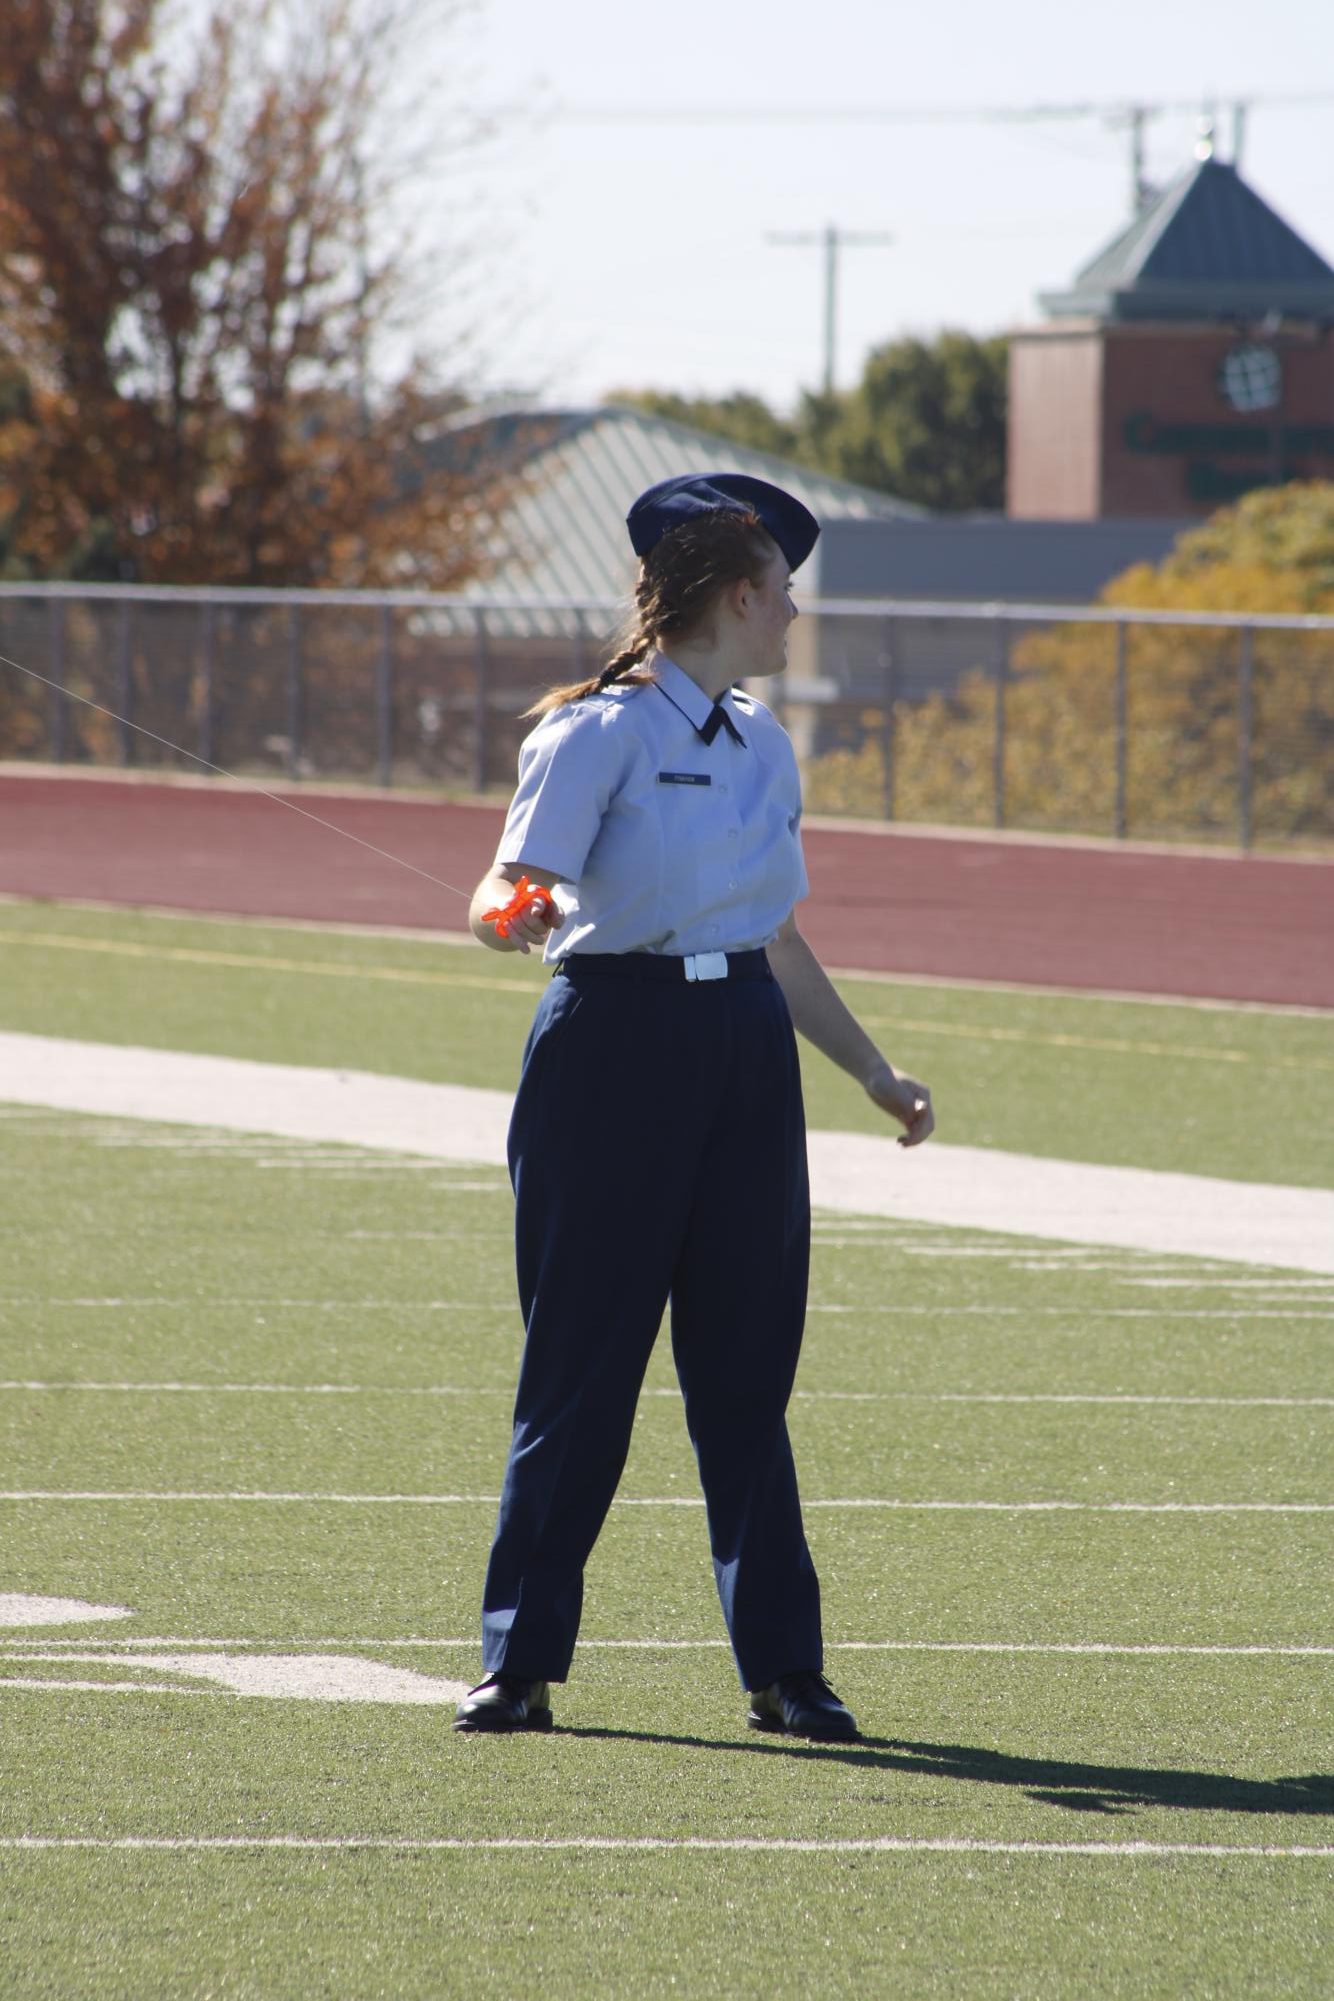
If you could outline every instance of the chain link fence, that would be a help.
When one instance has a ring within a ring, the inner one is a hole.
[[[808,812],[872,819],[1276,847],[1334,844],[1334,618],[1119,612],[1068,607],[836,601],[810,605],[791,630],[788,672],[758,688],[791,731],[803,769]],[[481,794],[510,788],[527,708],[547,687],[595,672],[625,607],[604,602],[477,600],[432,595],[0,585],[0,667],[0,758],[197,773],[201,764],[265,782],[325,780]]]

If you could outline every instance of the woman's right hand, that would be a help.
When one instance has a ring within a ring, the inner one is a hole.
[[[563,915],[549,892],[528,905],[522,913],[509,921],[509,937],[517,950],[526,954],[536,947],[543,948],[551,930],[563,923]]]
[[[564,922],[564,914],[557,906],[552,892],[559,878],[547,871],[507,864],[494,870],[480,883],[472,899],[469,922],[473,936],[494,951],[529,953],[534,945],[543,946],[550,931]],[[512,900],[520,881],[525,879],[530,887],[547,892],[506,922],[503,936],[494,919]]]

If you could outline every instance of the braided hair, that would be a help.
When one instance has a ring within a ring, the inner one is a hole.
[[[745,580],[759,587],[777,548],[757,514],[739,509],[719,509],[693,517],[665,534],[642,560],[635,587],[635,614],[601,673],[583,681],[552,689],[525,713],[536,717],[603,691],[617,683],[639,686],[652,684],[656,676],[641,665],[664,641],[691,633],[704,622],[718,597],[732,584]]]

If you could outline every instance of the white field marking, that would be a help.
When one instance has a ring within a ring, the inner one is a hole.
[[[1093,1307],[1082,1309],[1051,1305],[1013,1306],[987,1304],[830,1304],[810,1302],[806,1315],[850,1315],[932,1319],[958,1317],[1018,1318],[1055,1317],[1090,1322],[1111,1319],[1200,1320],[1229,1325],[1259,1320],[1318,1321],[1328,1325],[1330,1316],[1327,1310],[1307,1311],[1297,1307],[1233,1307],[1223,1304],[1211,1308]],[[386,1299],[329,1300],[278,1298],[263,1295],[245,1298],[79,1297],[52,1297],[34,1294],[0,1296],[0,1311],[6,1308],[115,1309],[190,1311],[277,1309],[391,1313],[495,1311],[496,1300],[482,1302]]]
[[[0,1837],[0,1849],[36,1851],[69,1849],[184,1852],[287,1851],[345,1852],[376,1851],[426,1853],[467,1851],[548,1853],[557,1851],[670,1853],[943,1854],[1064,1857],[1081,1856],[1136,1860],[1171,1857],[1250,1859],[1326,1859],[1334,1856],[1334,1845],[1235,1845],[1207,1843],[993,1841],[960,1837],[879,1837],[835,1839],[736,1837],[617,1837],[595,1836],[483,1837],[299,1836],[295,1835],[63,1837],[23,1835]]]
[[[266,1295],[219,1298],[197,1295],[192,1297],[128,1296],[98,1296],[45,1297],[41,1295],[0,1296],[0,1307],[115,1308],[189,1310],[252,1310],[257,1308],[341,1311],[478,1312],[495,1309],[495,1301],[368,1299],[332,1299],[281,1297]]]
[[[867,1028],[891,1029],[900,1037],[908,1033],[985,1043],[1082,1050],[1128,1055],[1138,1060],[1141,1056],[1249,1066],[1262,1074],[1267,1069],[1334,1072],[1334,1063],[1315,1058],[1257,1057],[1244,1050],[1220,1045],[1214,1047],[1163,1043],[1050,1031],[1037,1033],[1005,1027],[915,1019],[902,1014],[885,1018],[863,1013],[859,1018]]]
[[[174,1683],[122,1682],[69,1679],[61,1677],[3,1676],[0,1680],[0,1695],[10,1690],[112,1693],[145,1693],[196,1696],[206,1695],[211,1691]]]
[[[1040,1255],[1051,1267],[1080,1269],[1097,1253],[1081,1246],[1052,1246],[918,1241],[908,1240],[898,1243],[893,1231],[885,1231],[881,1242],[895,1245],[907,1257],[1003,1261],[1007,1263],[1027,1255]],[[1103,1270],[1121,1268],[1129,1270],[1150,1269],[1171,1269],[1176,1261],[1129,1257],[1101,1259],[1097,1268]]]
[[[795,1390],[794,1401],[870,1403],[929,1403],[972,1405],[1027,1404],[1247,1408],[1334,1408],[1334,1396],[1224,1396],[1121,1393],[1040,1393]],[[0,1380],[0,1393],[157,1394],[421,1397],[426,1398],[470,1397],[512,1398],[510,1387],[430,1385],[412,1386],[349,1384],[220,1383],[168,1381]],[[641,1399],[681,1399],[679,1388],[650,1386],[641,1390]]]
[[[826,1641],[826,1651],[1092,1656],[1334,1658],[1334,1645],[1139,1643],[1087,1642],[1051,1643],[985,1641],[873,1640]],[[448,1636],[328,1638],[302,1640],[204,1639],[151,1637],[98,1642],[96,1654],[88,1651],[79,1657],[110,1662],[130,1660],[138,1650],[255,1651],[262,1648],[457,1650],[475,1651],[479,1640],[475,1637]],[[678,1651],[731,1651],[725,1638],[682,1639],[648,1638],[623,1639],[580,1637],[578,1650]],[[43,1635],[47,1652],[40,1657],[53,1661],[74,1656],[58,1649],[87,1648],[86,1640],[48,1640]],[[11,1650],[31,1642],[0,1641],[0,1661],[19,1657]]]
[[[1295,1307],[1234,1307],[1224,1304],[1210,1308],[1094,1307],[1076,1309],[1055,1305],[1009,1306],[985,1304],[950,1305],[850,1304],[811,1304],[807,1308],[807,1314],[913,1317],[945,1318],[952,1317],[1059,1317],[1083,1324],[1107,1319],[1206,1320],[1217,1325],[1275,1319],[1290,1321],[1316,1320],[1328,1326],[1330,1316],[1327,1310],[1305,1311]]]
[[[170,1381],[104,1381],[0,1380],[0,1392],[134,1393],[157,1394],[339,1396],[374,1396],[439,1398],[471,1396],[512,1398],[513,1389],[438,1385],[420,1386],[391,1386],[351,1384],[218,1383]],[[650,1396],[677,1396],[680,1392],[652,1389],[641,1393]]]
[[[1057,1512],[1148,1514],[1334,1514],[1334,1502],[1088,1502],[1065,1499],[1013,1501],[840,1497],[802,1500],[806,1510],[1034,1513]],[[497,1494],[362,1494],[323,1492],[161,1490],[0,1490],[0,1502],[151,1503],[389,1506],[498,1506]],[[702,1509],[705,1504],[702,1496],[630,1497],[616,1496],[616,1508],[665,1509]]]
[[[1021,1404],[1254,1408],[1258,1407],[1307,1408],[1334,1406],[1334,1396],[1291,1397],[1275,1396],[1238,1397],[1133,1393],[891,1392],[796,1391],[795,1396],[844,1401],[904,1401],[972,1405]]]
[[[119,1606],[91,1604],[75,1599],[0,1592],[0,1628],[117,1620],[134,1616],[131,1609]]]
[[[344,1654],[304,1654],[152,1653],[137,1655],[135,1664],[149,1670],[209,1681],[241,1697],[436,1706],[455,1705],[469,1692],[472,1683],[434,1676]],[[67,1661],[88,1665],[114,1658],[98,1651],[11,1651],[0,1658],[35,1664]],[[160,1685],[159,1692],[176,1692],[176,1683]],[[49,1685],[59,1688],[71,1685],[54,1678]],[[11,1683],[0,1675],[0,1690]]]
[[[476,1232],[451,1230],[396,1231],[354,1230],[338,1231],[339,1238],[346,1241],[446,1243],[464,1237],[475,1238]],[[470,1183],[451,1180],[449,1184],[451,1192],[457,1189],[509,1193],[507,1184],[495,1183]]]
[[[1250,1291],[1272,1296],[1295,1294],[1308,1294],[1313,1297],[1334,1297],[1327,1279],[1309,1277],[1225,1278],[1221,1275],[1200,1280],[1187,1276],[1150,1273],[1141,1274],[1127,1269],[1124,1274],[1126,1284],[1144,1289],[1176,1289],[1226,1286],[1229,1291]]]
[[[1015,1306],[984,1304],[915,1305],[811,1304],[807,1308],[807,1315],[833,1315],[884,1316],[894,1318],[942,1318],[965,1317],[1013,1318],[1054,1317],[1072,1321],[1072,1331],[1084,1333],[1089,1323],[1105,1320],[1128,1319],[1207,1321],[1217,1326],[1268,1320],[1299,1321],[1314,1320],[1328,1326],[1330,1315],[1327,1309],[1309,1311],[1296,1307],[1234,1307],[1224,1304],[1210,1308],[1092,1307],[1081,1309],[1055,1305]]]
[[[1245,1183],[1159,1171],[1097,1166],[937,1143],[905,1153],[891,1138],[812,1131],[808,1139],[813,1202],[822,1209],[907,1218],[939,1225],[1334,1274],[1334,1193],[1297,1187]],[[0,1035],[0,1099],[70,1111],[244,1130],[443,1159],[503,1165],[511,1099],[509,1093],[345,1071],[332,1071],[7,1033]]]
[[[1146,992],[1077,988],[964,977],[838,967],[828,967],[830,978],[891,987],[923,988],[930,992],[954,989],[1123,1006],[1166,1007],[1200,1012],[1305,1018],[1329,1022],[1330,1010],[1301,1004],[1236,1000]],[[136,920],[225,928],[339,935],[378,941],[392,939],[425,947],[450,946],[475,951],[476,942],[469,931],[442,930],[196,911],[156,906],[134,909]],[[1117,844],[1118,853],[1133,849],[1176,856],[1191,852],[1217,861],[1218,851],[1149,843]],[[0,773],[6,776],[76,775],[77,767],[41,767],[0,761]],[[883,835],[891,831],[882,824],[830,820],[804,815],[806,825],[843,832],[860,829]],[[114,902],[61,898],[59,908],[125,916],[125,906]],[[937,837],[988,839],[994,836],[952,829],[920,829]],[[0,892],[0,905],[32,907],[33,898]],[[1287,858],[1313,864],[1324,857],[1292,856]],[[202,779],[197,783],[221,790],[218,779]],[[40,931],[22,932],[24,940],[41,940]],[[189,774],[178,774],[176,782],[192,782]],[[333,795],[334,788],[309,788]]]
[[[290,1139],[347,1144],[438,1159],[503,1165],[511,1094],[397,1078],[37,1037],[0,1034],[0,1096],[7,1101],[121,1118],[159,1119],[171,1123],[277,1134]]]
[[[1059,1270],[1079,1274],[1087,1271],[1120,1273],[1127,1276],[1143,1272],[1172,1274],[1180,1272],[1184,1260],[1180,1256],[1162,1257],[1133,1252],[1101,1251],[1091,1247],[1068,1247],[1052,1244],[929,1244],[915,1242],[896,1227],[882,1229],[879,1234],[826,1234],[816,1225],[812,1231],[812,1242],[822,1248],[851,1248],[893,1252],[896,1256],[954,1261],[991,1261],[1005,1268]],[[1199,1260],[1205,1275],[1198,1283],[1219,1285],[1230,1282],[1235,1267]],[[1328,1288],[1331,1280],[1320,1277],[1290,1281]]]
[[[38,949],[69,950],[170,963],[187,963],[264,973],[360,979],[364,981],[478,990],[515,996],[533,1005],[537,983],[518,979],[504,979],[464,973],[443,973],[430,970],[349,962],[331,962],[224,951],[215,949],[143,944],[139,942],[54,933],[0,930],[0,944],[19,944]]]
[[[328,961],[194,947],[184,947],[52,932],[0,930],[0,943],[40,950],[73,951],[154,961],[224,967],[234,970],[302,977],[356,979],[367,982],[476,990],[514,996],[531,1005],[538,989],[535,980],[357,962]],[[1315,1058],[1266,1057],[1224,1045],[1202,1046],[1048,1031],[1040,1032],[979,1024],[941,1022],[940,1018],[922,1019],[898,1014],[892,1017],[863,1016],[867,1026],[972,1041],[1044,1047],[1085,1049],[1132,1056],[1138,1062],[1150,1057],[1248,1065],[1251,1069],[1334,1070],[1334,1064]],[[858,980],[867,975],[836,971],[835,978]]]

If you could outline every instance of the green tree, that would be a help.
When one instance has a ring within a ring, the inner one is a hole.
[[[778,416],[760,396],[740,390],[719,398],[690,398],[671,392],[648,390],[617,390],[607,397],[609,403],[641,410],[647,414],[724,438],[746,448],[785,457],[798,457],[800,442],[796,426]]]
[[[1002,337],[979,339],[966,333],[945,331],[932,342],[906,337],[888,343],[868,355],[860,384],[838,400],[838,411],[816,432],[817,410],[808,410],[806,434],[818,438],[819,463],[830,473],[943,513],[1004,508],[1008,342]]]
[[[1008,342],[1001,336],[980,340],[964,332],[945,332],[930,342],[912,337],[892,341],[869,354],[860,384],[848,392],[803,392],[794,415],[785,419],[755,394],[740,390],[721,398],[689,398],[670,392],[647,390],[617,392],[610,400],[717,435],[741,446],[792,459],[811,468],[937,511],[1000,510],[1004,505]]]

